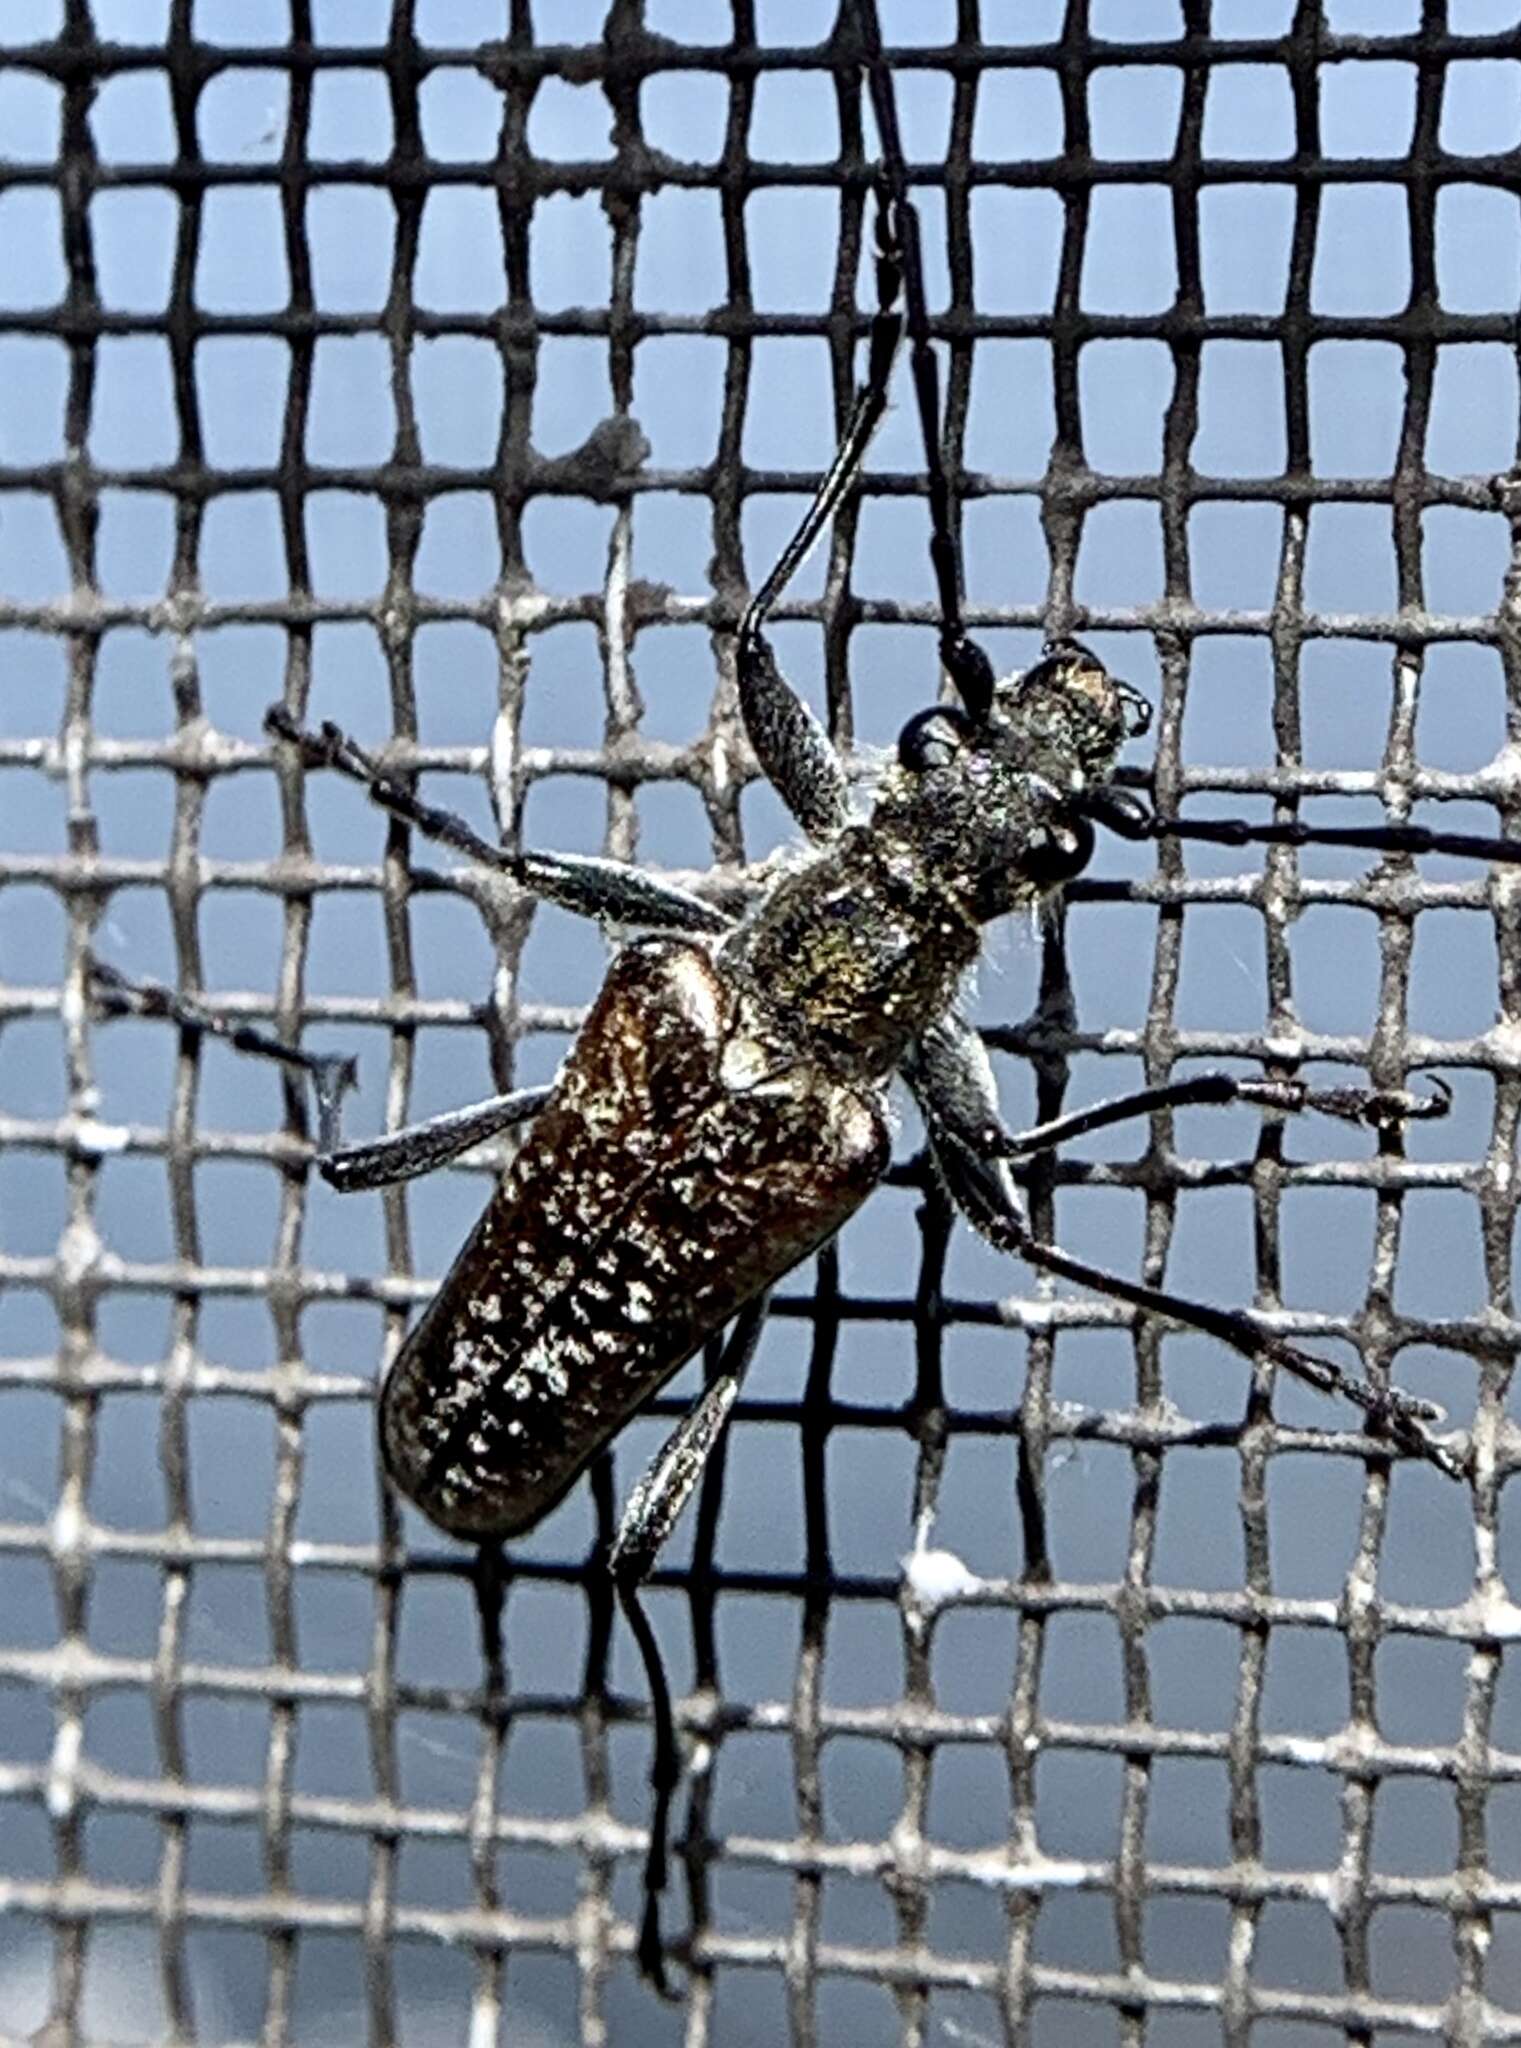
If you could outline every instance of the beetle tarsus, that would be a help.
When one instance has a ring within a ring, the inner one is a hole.
[[[500,1542],[487,1540],[478,1546],[471,1576],[471,1582],[480,1626],[483,1657],[486,1666],[488,1695],[495,1698],[502,1692],[504,1680],[504,1649],[502,1623],[509,1575],[503,1546]]]
[[[674,1996],[666,1976],[660,1904],[668,1882],[668,1845],[671,1805],[681,1774],[669,1687],[658,1643],[639,1597],[638,1580],[613,1567],[619,1602],[640,1650],[650,1691],[653,1726],[653,1747],[649,1775],[653,1804],[642,1882],[643,1901],[637,1953],[640,1970],[663,1998]]]
[[[340,1142],[341,1104],[346,1093],[358,1084],[358,1063],[352,1055],[319,1053],[292,1045],[257,1026],[232,1021],[197,998],[152,980],[135,978],[92,956],[86,965],[89,996],[106,1016],[135,1016],[165,1019],[193,1036],[214,1036],[238,1051],[261,1057],[310,1076],[318,1111],[318,1150],[328,1152]]]
[[[1305,1107],[1342,1120],[1361,1122],[1382,1130],[1396,1129],[1408,1122],[1440,1120],[1449,1114],[1453,1099],[1452,1088],[1440,1075],[1428,1074],[1433,1092],[1421,1095],[1406,1089],[1369,1089],[1353,1088],[1305,1089]]]

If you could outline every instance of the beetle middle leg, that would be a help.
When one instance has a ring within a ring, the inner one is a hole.
[[[1186,1107],[1243,1104],[1292,1115],[1312,1111],[1343,1121],[1364,1123],[1379,1128],[1445,1116],[1451,1104],[1451,1090],[1436,1076],[1431,1096],[1408,1091],[1351,1087],[1315,1088],[1301,1081],[1242,1077],[1218,1069],[1114,1097],[1015,1133],[1004,1124],[992,1086],[980,1034],[954,1013],[923,1035],[904,1065],[904,1075],[924,1102],[937,1132],[945,1133],[981,1160],[1029,1160],[1094,1131],[1160,1111]]]
[[[1034,1236],[1013,1181],[1009,1160],[1051,1150],[1069,1136],[1182,1102],[1239,1100],[1288,1111],[1311,1107],[1375,1122],[1443,1112],[1446,1099],[1398,1098],[1374,1091],[1323,1091],[1325,1101],[1297,1083],[1237,1081],[1228,1076],[1207,1076],[1100,1105],[1022,1134],[1008,1133],[1000,1117],[993,1075],[980,1041],[961,1020],[951,1020],[928,1036],[904,1071],[925,1113],[934,1155],[952,1200],[986,1240],[1044,1270],[1221,1340],[1256,1364],[1279,1366],[1326,1393],[1339,1394],[1361,1409],[1372,1428],[1405,1452],[1425,1458],[1452,1476],[1461,1476],[1461,1462],[1426,1426],[1437,1417],[1430,1405],[1400,1391],[1375,1386],[1329,1361],[1272,1335],[1241,1311],[1224,1309],[1111,1273]]]
[[[886,203],[879,199],[877,211],[877,308],[869,334],[867,372],[855,395],[834,457],[797,530],[743,612],[736,639],[736,661],[741,711],[749,740],[764,773],[802,829],[814,840],[827,839],[850,821],[849,789],[840,756],[813,712],[782,673],[763,628],[784,589],[859,476],[870,440],[886,410],[891,373],[904,327],[898,304],[904,274]]]

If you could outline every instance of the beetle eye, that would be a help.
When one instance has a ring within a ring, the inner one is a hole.
[[[1085,818],[1075,817],[1060,825],[1050,827],[1037,842],[1029,846],[1021,857],[1021,866],[1030,881],[1040,888],[1056,887],[1073,879],[1085,869],[1094,852],[1095,840],[1093,829]]]
[[[899,761],[904,768],[916,773],[947,765],[970,737],[974,729],[970,718],[957,706],[943,705],[930,708],[915,715],[902,729],[898,745]]]

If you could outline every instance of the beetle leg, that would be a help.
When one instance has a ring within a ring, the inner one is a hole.
[[[850,822],[849,789],[839,755],[813,712],[781,672],[764,629],[768,617],[824,527],[858,479],[870,439],[886,410],[889,381],[904,323],[897,307],[903,280],[902,264],[886,201],[879,197],[877,209],[877,310],[869,333],[867,377],[856,391],[838,449],[798,529],[742,616],[736,650],[740,705],[748,737],[762,769],[801,828],[814,840],[827,839]]]
[[[632,864],[601,856],[530,852],[520,855],[520,881],[539,897],[573,913],[606,922],[653,930],[724,933],[737,921],[730,912]]]
[[[356,1062],[351,1055],[313,1053],[288,1044],[256,1026],[233,1023],[208,1006],[161,983],[128,977],[105,962],[90,960],[91,994],[105,1012],[167,1018],[186,1031],[220,1036],[238,1050],[311,1074],[319,1111],[319,1149],[315,1160],[324,1178],[341,1193],[377,1188],[419,1177],[508,1128],[535,1116],[549,1098],[550,1086],[513,1091],[447,1112],[376,1138],[344,1145],[340,1141],[341,1096],[357,1082]]]
[[[1310,1111],[1386,1129],[1407,1121],[1437,1119],[1449,1113],[1452,1092],[1440,1078],[1432,1075],[1434,1093],[1351,1087],[1318,1089],[1298,1080],[1268,1080],[1211,1071],[1116,1097],[1016,1133],[1007,1128],[1000,1117],[981,1035],[954,1014],[922,1036],[904,1063],[904,1073],[936,1127],[947,1132],[979,1159],[1024,1159],[1048,1152],[1079,1136],[1159,1111],[1186,1107],[1246,1104],[1290,1115]]]
[[[1406,1121],[1438,1119],[1449,1112],[1452,1091],[1437,1077],[1433,1077],[1433,1094],[1354,1087],[1319,1089],[1295,1079],[1280,1081],[1241,1077],[1216,1070],[1113,1098],[1017,1133],[1000,1129],[989,1134],[993,1142],[980,1155],[1019,1159],[1047,1152],[1081,1135],[1158,1111],[1197,1106],[1251,1105],[1292,1115],[1310,1110],[1345,1121],[1366,1123],[1378,1129],[1395,1127]]]
[[[167,1019],[189,1034],[218,1036],[237,1049],[310,1074],[319,1112],[319,1143],[325,1152],[338,1144],[342,1097],[357,1081],[357,1063],[351,1055],[314,1053],[289,1044],[256,1026],[232,1021],[198,999],[157,982],[130,977],[109,964],[91,956],[88,963],[89,995],[107,1015],[132,1015]]]
[[[105,962],[90,961],[91,994],[106,1012],[166,1018],[186,1031],[220,1036],[236,1049],[311,1074],[319,1110],[320,1136],[316,1163],[324,1178],[341,1193],[378,1188],[421,1176],[507,1128],[534,1117],[549,1098],[551,1087],[545,1086],[498,1095],[378,1137],[345,1145],[339,1142],[341,1099],[356,1082],[356,1062],[351,1055],[313,1053],[289,1044],[254,1026],[230,1022],[210,1007],[161,983],[129,977]]]
[[[812,710],[783,675],[761,626],[761,597],[753,600],[741,625],[737,657],[741,709],[749,741],[765,774],[802,830],[813,840],[826,840],[847,825],[850,815],[848,786],[838,752]]]
[[[320,1154],[316,1163],[325,1180],[341,1193],[389,1186],[424,1175],[508,1128],[535,1117],[553,1092],[548,1085],[498,1095],[396,1130],[377,1139],[354,1142]]]
[[[983,1155],[957,1131],[971,1105],[981,1101],[979,1120],[983,1130],[998,1122],[990,1067],[979,1045],[980,1058],[961,1061],[958,1100],[943,1114],[944,1068],[939,1083],[942,1098],[923,1067],[904,1069],[929,1124],[935,1158],[950,1197],[979,1233],[1001,1250],[1012,1252],[1034,1265],[1133,1306],[1216,1337],[1257,1364],[1278,1366],[1325,1392],[1341,1395],[1363,1410],[1374,1433],[1384,1435],[1402,1451],[1428,1459],[1451,1476],[1462,1476],[1462,1460],[1427,1429],[1438,1413],[1430,1405],[1393,1389],[1376,1387],[1327,1360],[1273,1336],[1244,1312],[1220,1308],[1102,1270],[1033,1235],[1005,1157]],[[963,1023],[961,1043],[966,1048],[976,1037]]]
[[[670,1807],[681,1772],[669,1685],[653,1630],[638,1593],[693,1491],[730,1414],[755,1351],[766,1314],[767,1294],[748,1303],[737,1317],[717,1372],[694,1407],[679,1423],[630,1494],[608,1559],[617,1595],[643,1657],[651,1695],[655,1739],[650,1774],[654,1803],[643,1880],[644,1903],[638,1945],[639,1968],[663,1996],[669,1996],[660,1923],[660,1899],[666,1885]]]
[[[599,920],[648,929],[726,932],[734,921],[727,912],[673,884],[657,878],[630,863],[596,856],[511,851],[481,836],[464,818],[420,799],[403,778],[385,768],[340,728],[327,721],[316,734],[302,727],[282,704],[275,704],[266,712],[265,725],[272,735],[299,747],[307,766],[330,767],[361,784],[379,807],[417,830],[467,856],[472,862],[504,873],[537,896],[574,913]]]

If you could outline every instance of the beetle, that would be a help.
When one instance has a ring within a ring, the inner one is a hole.
[[[538,1524],[646,1401],[707,1341],[730,1329],[716,1373],[631,1494],[609,1557],[618,1597],[645,1659],[655,1722],[652,1813],[637,1956],[648,1977],[666,1988],[659,1906],[679,1760],[668,1685],[638,1593],[733,1409],[775,1283],[830,1239],[880,1181],[889,1159],[888,1082],[901,1075],[922,1111],[932,1163],[952,1203],[993,1245],[1137,1308],[1213,1335],[1263,1367],[1279,1367],[1356,1403],[1386,1450],[1424,1457],[1456,1476],[1464,1467],[1427,1404],[1361,1379],[1263,1330],[1253,1318],[1103,1271],[1032,1234],[1012,1169],[1086,1131],[1183,1104],[1241,1102],[1278,1114],[1310,1109],[1382,1125],[1443,1110],[1444,1098],[1374,1090],[1313,1090],[1296,1079],[1200,1074],[1016,1132],[1003,1123],[987,1053],[956,1003],[989,921],[1045,904],[1089,863],[1099,823],[1137,839],[1172,834],[1234,843],[1351,844],[1391,853],[1442,851],[1521,859],[1521,845],[1399,826],[1368,833],[1163,819],[1112,781],[1123,744],[1147,730],[1147,703],[1079,641],[1060,635],[1025,674],[999,678],[967,630],[919,238],[874,7],[856,15],[883,160],[875,191],[877,300],[864,375],[831,466],[797,533],[739,619],[734,645],[740,707],[753,753],[810,845],[741,916],[615,860],[505,850],[415,795],[404,762],[378,761],[333,725],[309,732],[288,705],[271,708],[268,730],[307,765],[351,776],[391,815],[567,909],[645,934],[619,952],[557,1079],[358,1146],[338,1142],[338,1105],[353,1072],[244,1028],[237,1042],[312,1070],[321,1114],[320,1170],[339,1189],[379,1186],[428,1170],[508,1128],[527,1126],[521,1144],[447,1277],[398,1350],[379,1394],[379,1442],[389,1478],[441,1531],[490,1551]],[[867,815],[857,816],[840,755],[778,666],[765,627],[792,575],[858,476],[905,334],[924,445],[942,667],[955,695],[908,720]],[[153,1008],[192,1029],[218,1028],[208,1011],[100,968],[96,990],[107,1008]]]

